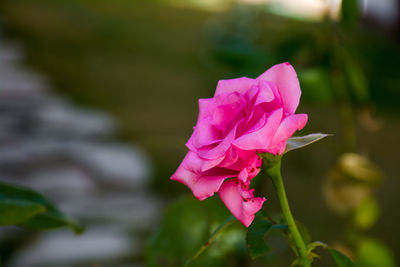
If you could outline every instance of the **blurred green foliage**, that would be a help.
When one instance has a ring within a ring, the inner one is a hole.
[[[382,267],[393,267],[397,266],[396,262],[395,262],[393,253],[391,251],[387,246],[376,240],[370,238],[362,240],[357,252],[358,260],[358,266],[363,267],[373,267],[377,266]]]
[[[157,187],[163,192],[176,192],[181,187],[165,178],[166,173],[172,174],[172,168],[183,156],[186,141],[191,132],[190,126],[195,124],[197,100],[200,97],[210,97],[218,79],[227,75],[228,71],[220,67],[207,56],[207,44],[203,36],[203,24],[209,13],[195,10],[182,10],[171,7],[158,1],[102,0],[97,1],[87,0],[18,0],[16,1],[1,1],[0,6],[9,35],[16,34],[26,43],[28,61],[49,74],[56,89],[70,96],[80,104],[96,106],[112,112],[120,121],[122,138],[129,139],[139,144],[149,152],[156,164]]]
[[[354,215],[354,225],[359,228],[364,229],[366,230],[371,228],[376,222],[379,217],[379,205],[375,199],[371,197],[366,197],[360,204],[355,211]]]
[[[351,28],[355,26],[358,23],[360,15],[359,6],[359,1],[357,0],[342,0],[341,11],[341,21],[343,25],[347,28]]]
[[[182,197],[170,205],[166,212],[159,229],[155,231],[147,247],[146,262],[148,266],[182,266],[188,260],[193,257],[196,253],[220,224],[230,215],[221,201],[217,198],[211,198],[201,202],[191,196]],[[243,266],[242,263],[246,260],[245,229],[237,220],[234,225],[228,227],[219,233],[208,249],[197,258],[192,261],[189,266]],[[229,257],[231,254],[236,256]]]

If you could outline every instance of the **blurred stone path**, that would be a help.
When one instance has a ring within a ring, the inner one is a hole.
[[[116,122],[108,115],[98,111],[78,108],[65,99],[50,92],[50,85],[46,78],[22,64],[23,56],[22,49],[16,43],[8,42],[1,38],[0,43],[0,181],[28,186],[42,193],[55,202],[62,211],[79,219],[87,228],[83,236],[74,236],[70,231],[65,229],[41,233],[29,239],[25,231],[11,227],[0,231],[0,243],[8,242],[17,235],[30,240],[23,248],[16,251],[5,266],[15,267],[80,266],[141,266],[142,253],[145,246],[143,234],[149,231],[158,220],[162,202],[150,193],[146,186],[151,174],[151,164],[143,151],[132,145],[122,144],[115,140]]]

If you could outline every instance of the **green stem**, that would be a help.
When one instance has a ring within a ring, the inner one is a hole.
[[[294,219],[291,212],[287,198],[282,178],[280,170],[281,164],[280,160],[272,165],[268,165],[266,171],[267,175],[271,178],[277,193],[280,203],[284,220],[288,226],[289,231],[295,245],[301,265],[305,267],[311,266],[310,261],[307,256],[307,248],[297,227]]]

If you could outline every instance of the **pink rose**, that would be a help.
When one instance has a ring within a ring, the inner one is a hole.
[[[261,160],[256,153],[265,152],[276,154],[281,154],[285,151],[286,141],[297,130],[301,130],[307,122],[307,114],[294,114],[299,102],[301,92],[295,69],[288,63],[282,63],[274,66],[255,79],[245,77],[219,81],[213,98],[205,99],[199,99],[199,113],[197,122],[192,135],[186,145],[189,151],[180,166],[171,178],[188,186],[199,200],[203,200],[213,195],[217,192],[225,205],[238,220],[248,227],[254,219],[254,214],[260,210],[266,198],[253,196],[254,189],[250,189],[250,181],[260,172]]]

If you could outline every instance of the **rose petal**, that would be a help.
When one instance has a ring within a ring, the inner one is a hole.
[[[253,132],[258,130],[265,125],[268,115],[261,106],[258,106],[254,107],[251,113],[247,118],[246,123],[243,123],[238,126],[237,135],[237,136],[241,136],[245,133]]]
[[[219,81],[217,85],[216,91],[214,97],[219,96],[217,95],[232,93],[236,92],[243,95],[254,85],[258,82],[254,79],[249,78],[245,77],[241,77],[241,78],[222,80]]]
[[[218,166],[233,170],[240,172],[244,169],[250,167],[250,168],[254,167],[258,168],[259,166],[257,161],[258,157],[257,152],[256,150],[242,150],[234,146],[232,146],[230,150],[228,151],[232,151],[228,154],[227,154],[225,158]],[[251,176],[253,172],[248,174],[250,175],[251,173]],[[230,156],[230,160],[228,160],[229,158]]]
[[[219,142],[221,137],[220,132],[216,127],[209,123],[211,119],[212,113],[214,106],[214,99],[199,99],[198,103],[199,105],[199,114],[196,125],[194,129],[193,133],[186,144],[186,145],[190,150],[195,151],[200,147],[214,144],[217,142]]]
[[[221,186],[218,192],[222,201],[235,217],[247,227],[251,224],[254,219],[254,214],[261,209],[263,202],[267,199],[259,197],[254,198],[251,190],[242,189],[237,179],[231,179],[225,181]],[[250,197],[246,200],[243,199],[243,195]],[[245,190],[245,192],[241,191]]]
[[[225,155],[225,157],[221,163],[219,163],[219,166],[225,168],[230,168],[228,167],[234,164],[239,160],[239,156],[235,148],[231,146],[228,150]],[[238,169],[236,170],[241,170],[242,168]]]
[[[203,120],[199,122],[198,123],[194,129],[193,133],[186,145],[188,148],[193,150],[198,149],[202,147],[211,145],[217,143],[221,141],[221,133],[216,127],[205,120]]]
[[[256,79],[274,82],[278,87],[283,103],[284,113],[294,114],[297,107],[299,103],[301,92],[299,83],[296,72],[289,62],[279,64],[272,67]]]
[[[275,133],[278,128],[282,118],[282,109],[279,109],[272,112],[267,119],[263,127],[256,131],[250,132],[239,137],[234,141],[233,140],[233,145],[241,149],[245,150],[249,150],[266,149],[268,146]]]
[[[223,157],[227,151],[231,146],[232,143],[234,139],[235,138],[237,125],[234,126],[234,127],[224,139],[218,144],[214,147],[210,148],[201,148],[197,150],[198,155],[203,158],[208,159],[217,159]]]
[[[215,167],[221,163],[224,159],[226,157],[221,157],[221,158],[210,160],[204,159],[204,162],[202,166],[201,167],[201,171],[204,172],[205,172]]]
[[[217,128],[221,131],[222,135],[223,135],[231,130],[232,126],[236,124],[239,120],[245,116],[244,112],[243,105],[239,100],[238,102],[230,104],[221,105],[217,107],[214,111],[211,123]]]
[[[269,149],[265,151],[273,154],[282,154],[285,149],[287,139],[293,135],[295,131],[303,129],[307,122],[308,118],[307,114],[296,114],[285,118],[282,121],[271,142]]]
[[[242,169],[239,173],[238,178],[238,179],[243,182],[247,182],[248,175],[248,171],[247,168]]]
[[[206,99],[199,99],[198,102],[199,108],[198,123],[201,119],[202,120],[207,117],[212,115],[214,100],[213,98],[208,98]]]
[[[221,185],[226,178],[230,178],[235,176],[237,172],[231,171],[226,169],[218,168],[214,168],[204,172],[202,170],[207,161],[200,158],[193,152],[189,151],[181,164],[178,168],[176,172],[172,175],[171,179],[182,183],[189,187],[192,191],[194,196],[200,200],[203,200],[213,195],[218,191]]]
[[[275,97],[272,88],[274,85],[270,82],[262,80],[259,80],[258,83],[259,91],[256,100],[255,105],[259,105],[258,104],[271,102]]]

